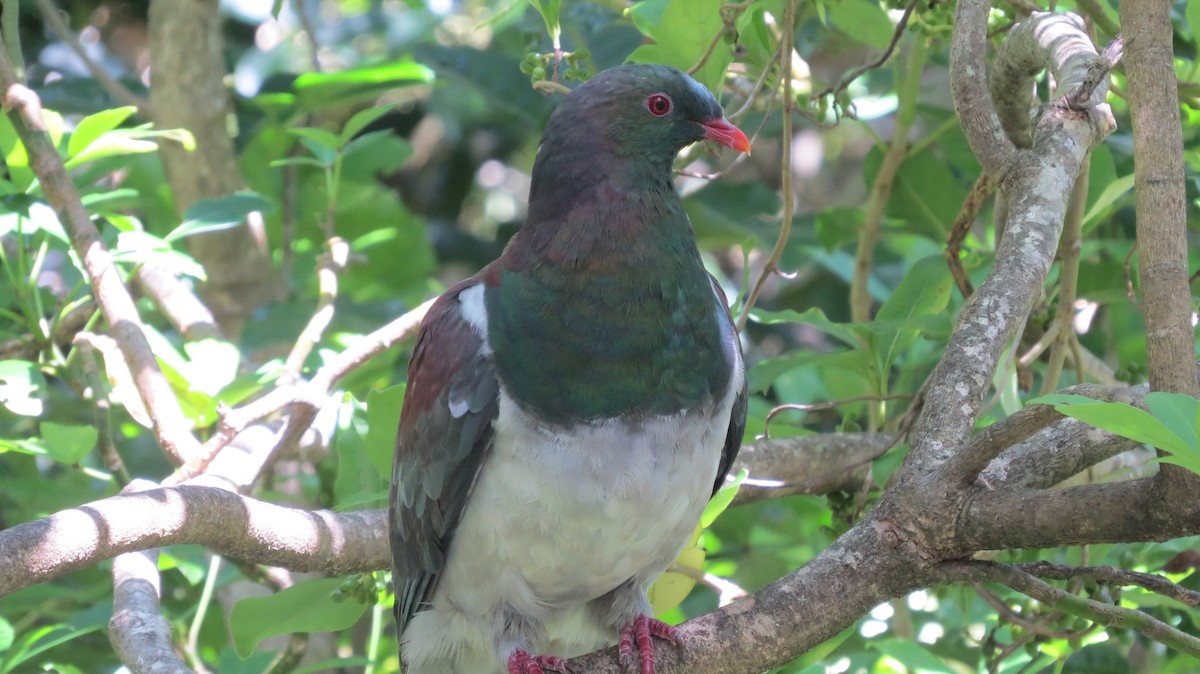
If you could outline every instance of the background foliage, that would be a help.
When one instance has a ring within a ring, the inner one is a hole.
[[[289,376],[288,353],[320,302],[332,301],[332,322],[301,366],[310,374],[353,340],[403,313],[494,258],[520,224],[539,131],[557,100],[553,90],[625,61],[663,62],[688,70],[722,97],[738,125],[755,135],[754,154],[743,162],[699,146],[684,153],[681,186],[706,262],[746,312],[746,296],[766,267],[779,266],[748,314],[745,341],[752,393],[748,442],[767,432],[767,414],[786,403],[770,420],[772,437],[856,429],[896,433],[907,425],[910,401],[936,363],[963,300],[942,251],[980,170],[958,127],[947,85],[949,4],[845,0],[796,3],[791,162],[783,165],[779,59],[784,0],[499,1],[335,0],[221,4],[225,55],[236,108],[230,126],[246,191],[182,206],[173,199],[155,141],[205,142],[181,130],[153,128],[139,109],[111,97],[28,1],[5,1],[5,37],[18,34],[28,79],[50,113],[52,137],[124,274],[157,263],[199,283],[207,276],[186,245],[193,236],[235,226],[257,211],[285,292],[257,310],[232,339],[188,340],[147,296],[138,300],[156,355],[194,428],[213,433],[220,409],[251,399]],[[118,492],[131,476],[163,477],[172,470],[148,432],[131,381],[102,341],[77,336],[102,326],[89,287],[7,118],[0,116],[2,276],[0,294],[0,529]],[[194,669],[248,674],[269,671],[398,671],[384,574],[271,581],[261,571],[184,545],[162,551],[164,610]],[[950,586],[881,605],[859,624],[780,672],[1193,672],[1200,664],[1127,630],[1103,629],[1005,591]],[[1118,131],[1092,155],[1082,211],[1076,288],[1067,292],[1056,275],[996,379],[984,426],[1021,408],[1024,399],[1081,381],[1140,382],[1146,358],[1132,246],[1132,147],[1119,69],[1113,76]],[[266,470],[255,492],[281,502],[342,510],[382,506],[408,354],[406,346],[371,360],[347,377],[301,444]],[[868,508],[906,449],[900,443],[874,462],[864,488],[853,493],[790,497],[730,509],[701,534],[703,571],[752,591],[805,563]],[[121,668],[103,633],[111,611],[111,584],[103,564],[0,599],[0,672],[108,672]],[[138,97],[146,96],[145,3],[81,1],[62,7],[89,56]],[[1193,539],[1164,543],[996,553],[1002,560],[1111,565],[1166,573],[1195,590]],[[1189,172],[1200,164],[1197,45],[1200,0],[1177,3],[1175,40]],[[976,286],[989,265],[996,241],[989,200],[962,242],[961,265]],[[1105,599],[1141,609],[1196,637],[1196,608],[1131,588]],[[1080,0],[1057,4],[1085,15],[1100,44],[1112,36],[1116,5]],[[317,271],[335,236],[349,247],[334,297],[322,293]],[[719,591],[703,581],[664,617],[677,621],[715,609]],[[1079,479],[1108,480],[1147,470],[1145,452],[1104,463]],[[992,16],[994,39],[1031,8],[1025,1],[998,5]],[[880,228],[868,276],[854,277],[865,226]],[[887,193],[877,179],[897,145],[900,163]],[[303,665],[275,661],[310,633]],[[892,58],[850,80],[850,72],[888,52],[899,36]],[[791,214],[790,233],[773,256],[783,214]],[[872,321],[864,318],[851,286],[868,299]],[[1110,592],[1080,583],[1070,589],[1091,596]]]

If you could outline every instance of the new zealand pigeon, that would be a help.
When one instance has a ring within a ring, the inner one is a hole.
[[[721,290],[703,268],[690,223],[673,185],[671,167],[680,148],[705,138],[747,152],[747,137],[727,120],[711,92],[676,68],[631,64],[602,72],[567,95],[548,121],[534,164],[527,221],[497,260],[440,296],[424,319],[411,361],[396,445],[390,504],[390,533],[404,674],[534,674],[564,670],[564,659],[618,642],[622,661],[632,666],[637,648],[642,674],[654,672],[652,636],[678,643],[676,629],[649,616],[648,589],[685,545],[715,487],[722,484],[741,443],[746,415],[746,379],[738,337]]]

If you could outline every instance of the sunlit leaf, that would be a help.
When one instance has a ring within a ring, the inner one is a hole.
[[[125,106],[101,111],[86,117],[77,124],[68,141],[67,152],[68,158],[78,155],[104,134],[120,126],[138,109],[133,106]]]
[[[11,412],[18,415],[36,417],[41,415],[44,409],[41,394],[46,385],[46,380],[35,363],[21,360],[2,360],[0,364],[0,403]]]

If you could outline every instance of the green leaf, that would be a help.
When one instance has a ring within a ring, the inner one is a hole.
[[[348,510],[352,506],[359,506],[376,499],[381,492],[385,497],[387,492],[383,490],[383,478],[379,471],[372,465],[366,454],[364,440],[352,426],[339,434],[336,444],[338,463],[337,473],[334,484],[335,507],[339,510]],[[360,498],[368,494],[370,498]]]
[[[371,107],[355,113],[345,124],[339,136],[340,145],[346,145],[365,128],[394,109],[394,104],[389,103]]]
[[[126,106],[97,112],[82,119],[71,134],[67,147],[67,157],[73,157],[81,153],[90,145],[104,134],[115,129],[125,122],[138,109],[134,106]]]
[[[45,379],[35,363],[19,360],[0,360],[0,403],[13,414],[36,417],[43,413],[43,402],[40,396],[46,385]]]
[[[732,480],[727,480],[712,497],[703,511],[700,521],[701,528],[707,528],[716,520],[719,515],[727,509],[734,499],[742,484],[749,475],[748,470],[742,468]]]
[[[902,320],[916,316],[934,314],[944,311],[948,303],[953,280],[950,274],[943,255],[931,255],[916,262],[905,275],[898,287],[879,309],[876,318],[882,320]]]
[[[1116,178],[1107,185],[1088,210],[1084,217],[1082,226],[1085,232],[1089,231],[1093,226],[1097,225],[1116,203],[1132,190],[1134,185],[1134,176],[1130,174]]]
[[[542,17],[548,33],[554,45],[558,46],[561,33],[559,17],[560,12],[561,0],[529,0],[530,4]]]
[[[79,463],[95,446],[98,439],[98,433],[95,427],[60,424],[52,422],[44,421],[39,425],[45,448],[49,457],[64,464],[73,465]]]
[[[383,389],[371,390],[367,396],[367,413],[368,429],[364,444],[367,459],[373,465],[380,476],[390,480],[396,434],[405,392],[405,385],[399,384]]]
[[[1187,453],[1190,448],[1186,442],[1148,412],[1126,404],[1097,401],[1083,396],[1067,394],[1053,394],[1027,401],[1027,404],[1051,404],[1061,413],[1096,427],[1172,453]]]
[[[870,363],[871,353],[865,349],[821,353],[810,351],[796,351],[782,356],[761,361],[752,366],[747,374],[749,391],[764,393],[777,378],[791,371],[805,366],[834,365],[846,371],[857,372],[866,377],[871,367]]]
[[[13,645],[15,634],[12,624],[0,616],[0,653],[8,650]]]
[[[270,596],[244,599],[236,603],[231,611],[229,625],[237,653],[243,658],[248,657],[261,641],[273,636],[302,632],[329,632],[347,629],[356,623],[368,607],[353,600],[334,601],[333,594],[343,583],[340,578],[322,578],[303,581]]]
[[[646,27],[655,44],[641,46],[628,56],[628,61],[638,63],[663,63],[687,71],[697,64],[709,45],[725,27],[720,10],[724,0],[671,0],[663,11],[657,27],[645,22],[639,28]],[[731,45],[717,44],[704,66],[692,76],[713,91],[718,91],[722,85],[725,72],[732,57]]]
[[[839,323],[829,320],[820,308],[813,307],[802,312],[792,310],[770,311],[756,308],[751,311],[750,317],[754,322],[765,325],[785,323],[796,323],[810,326],[838,339],[852,347],[862,347],[860,333],[853,324]]]
[[[310,166],[321,169],[324,169],[327,165],[312,157],[288,157],[271,161],[269,166],[275,168],[293,165],[298,166]]]
[[[881,371],[888,371],[897,355],[908,349],[921,333],[921,317],[943,313],[949,302],[953,281],[943,255],[931,255],[916,262],[905,275],[898,287],[883,304],[876,316],[876,324],[899,320],[900,326],[893,333],[880,337],[876,351],[883,356]]]
[[[842,0],[830,4],[828,14],[829,23],[853,40],[876,49],[884,50],[889,46],[895,31],[895,26],[878,3],[864,0]]]
[[[1151,392],[1144,397],[1146,404],[1153,416],[1188,445],[1192,450],[1200,449],[1197,432],[1200,427],[1200,400],[1185,394],[1164,392]]]
[[[22,637],[8,658],[3,663],[7,671],[13,671],[17,665],[30,660],[36,656],[57,646],[75,639],[86,634],[100,630],[105,624],[97,624],[77,627],[67,624],[55,624],[36,629]]]
[[[302,667],[298,669],[294,670],[293,674],[315,674],[319,672],[340,671],[344,671],[350,667],[360,668],[371,664],[370,660],[361,656],[356,657],[336,658],[325,660]]]
[[[188,150],[194,149],[195,141],[191,133],[185,130],[154,130],[146,125],[132,129],[115,129],[105,133],[90,143],[77,154],[68,159],[64,164],[68,170],[76,168],[86,163],[107,157],[149,153],[158,151],[157,139],[166,138],[179,142]]]
[[[399,60],[353,68],[337,72],[311,72],[302,74],[293,82],[299,106],[306,111],[333,106],[349,105],[366,98],[370,98],[394,88],[434,82],[434,70],[410,60]]]
[[[342,140],[335,134],[325,129],[302,127],[289,129],[288,132],[302,139],[307,139],[312,143],[326,151],[333,153],[328,156],[332,157],[343,144]],[[314,151],[317,155],[319,159],[323,159],[322,155]],[[313,145],[306,144],[311,150]]]
[[[3,155],[3,163],[8,172],[8,176],[17,191],[24,193],[36,179],[29,162],[28,155],[7,115],[0,115],[0,151]]]
[[[920,644],[914,641],[895,639],[878,639],[870,641],[870,647],[892,658],[902,664],[906,670],[918,674],[926,672],[936,674],[956,674],[955,670],[946,665],[942,659],[932,653]]]
[[[1188,0],[1185,10],[1185,15],[1191,34],[1196,35],[1200,34],[1200,0]]]
[[[201,199],[188,208],[183,217],[183,222],[162,240],[168,244],[174,241],[197,234],[223,230],[237,226],[245,220],[250,212],[272,213],[275,204],[255,192],[241,191],[223,197],[206,199]]]

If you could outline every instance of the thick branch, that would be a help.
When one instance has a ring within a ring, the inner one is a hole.
[[[884,600],[902,596],[935,580],[929,571],[902,551],[887,547],[894,540],[885,529],[877,529],[873,520],[861,522],[805,566],[757,592],[681,625],[682,648],[656,647],[655,666],[656,674],[757,674],[791,660],[848,627]],[[569,660],[570,671],[580,674],[629,674],[618,662],[615,647]]]
[[[113,581],[114,585],[113,614],[109,623],[110,640],[118,656],[133,674],[195,674],[176,655],[173,648],[169,622],[159,613],[160,579],[157,567],[157,553],[152,550],[120,554],[113,562]]]
[[[991,2],[957,2],[950,54],[951,91],[956,111],[960,118],[965,136],[986,173],[1001,174],[1017,149],[1006,136],[991,100],[986,83],[987,19]]]
[[[1047,489],[1111,457],[1139,446],[1137,442],[1096,428],[1074,419],[1064,419],[1040,431],[1025,441],[1009,447],[989,463],[988,467],[978,475],[980,486],[1031,489]]]
[[[1138,4],[1126,3],[1119,10],[1127,44],[1126,65],[1129,104],[1134,142],[1137,243],[1146,328],[1148,376],[1152,390],[1200,395],[1192,312],[1192,297],[1189,285],[1185,182],[1181,124],[1174,69],[1172,5],[1168,0],[1150,0]],[[1166,464],[1159,476],[1173,486],[1180,498],[1195,494],[1200,478],[1179,467]]]
[[[821,494],[843,491],[854,491],[861,488],[871,462],[889,449],[895,442],[890,435],[869,433],[857,434],[845,433],[805,436],[761,441],[742,449],[733,472],[745,467],[749,472],[749,481],[743,484],[734,500],[735,505],[800,493]]]
[[[1063,417],[1052,405],[1037,404],[1028,406],[986,428],[974,435],[961,451],[956,459],[948,465],[943,475],[948,484],[968,485],[973,482],[995,457],[1008,448],[1024,441]],[[1132,400],[1129,387],[1105,387],[1096,385],[1084,384],[1063,389],[1063,393],[1080,395],[1107,402]]]
[[[1019,489],[988,490],[977,488],[970,492],[966,505],[956,519],[952,538],[956,541],[957,549],[947,551],[947,557],[958,556],[979,550],[993,550],[1015,548],[1039,548],[1100,543],[1159,541],[1200,533],[1200,503],[1195,498],[1173,499],[1164,496],[1154,477],[1102,484],[1092,484],[1046,491],[1034,491]]]
[[[303,571],[318,571],[332,574],[362,572],[386,567],[390,561],[386,537],[386,514],[382,511],[335,512],[302,510],[270,504],[213,487],[186,485],[115,496],[0,531],[0,596],[125,553],[176,544],[201,544],[222,555]]]
[[[1060,99],[1041,117],[1034,132],[1033,149],[1012,153],[1005,162],[1000,184],[1009,204],[1006,228],[992,270],[972,300],[963,308],[943,357],[928,384],[927,402],[915,428],[911,449],[900,479],[925,482],[924,489],[916,488],[915,494],[940,494],[947,481],[984,466],[990,457],[980,461],[980,445],[957,453],[958,468],[941,469],[967,439],[1004,347],[1024,320],[1041,290],[1055,255],[1070,194],[1081,165],[1091,147],[1112,131],[1111,111],[1104,104],[1086,112],[1074,111]],[[982,21],[987,13],[977,16],[965,7],[988,3],[959,2],[958,11]],[[955,44],[959,43],[958,31],[971,32],[975,29],[956,23]],[[967,70],[954,73],[955,80],[966,76]]]
[[[0,596],[124,553],[175,544],[201,544],[220,554],[257,563],[305,571],[352,573],[384,568],[391,562],[386,540],[386,513],[381,510],[347,512],[313,511],[278,506],[215,487],[190,484],[110,497],[0,531]],[[746,486],[740,503],[797,493],[817,493],[861,486],[866,465],[890,446],[890,437],[873,434],[844,434],[768,441],[745,448],[739,466],[747,468],[752,476],[782,480],[780,488]]]
[[[1032,147],[1033,118],[1031,112],[1034,106],[1035,77],[1044,70],[1049,70],[1054,78],[1059,96],[1077,89],[1091,73],[1098,60],[1096,51],[1088,37],[1082,20],[1076,14],[1035,12],[1030,18],[1017,24],[1011,31],[996,53],[989,79],[990,92],[1002,125],[1011,141],[1022,149]],[[1094,89],[1086,100],[1092,105],[1102,104],[1108,87],[1106,81]]]

